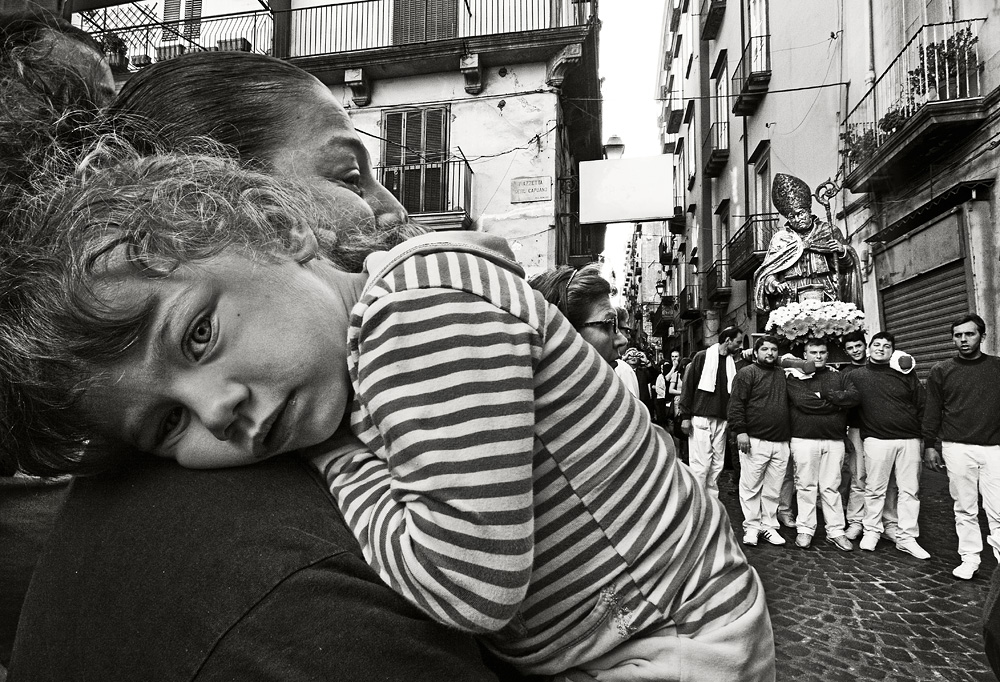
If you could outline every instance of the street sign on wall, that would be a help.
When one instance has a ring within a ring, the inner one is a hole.
[[[610,223],[661,220],[674,216],[674,204],[671,181],[672,173],[672,158],[669,154],[649,157],[580,162],[579,166],[580,188],[580,223]]]

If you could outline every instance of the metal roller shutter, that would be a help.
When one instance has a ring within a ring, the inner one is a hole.
[[[969,303],[964,258],[885,289],[881,293],[886,330],[895,335],[897,348],[911,354],[916,358],[918,376],[925,381],[934,364],[956,355],[951,339],[949,325],[952,320],[969,311]]]

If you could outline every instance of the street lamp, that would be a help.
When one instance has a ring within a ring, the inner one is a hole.
[[[665,281],[661,279],[657,281],[655,287],[657,295],[661,298],[663,297],[665,289]]]
[[[603,152],[604,158],[610,160],[623,158],[625,146],[621,138],[617,135],[614,134],[609,137],[607,141],[603,146]]]

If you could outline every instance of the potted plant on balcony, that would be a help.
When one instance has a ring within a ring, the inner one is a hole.
[[[878,120],[878,128],[887,134],[893,133],[900,129],[912,113],[914,107],[905,105],[901,102],[898,102],[889,108],[885,115]]]
[[[960,29],[946,39],[924,45],[918,51],[919,64],[908,72],[908,81],[912,93],[922,101],[945,100],[979,96],[979,86],[977,72],[979,63],[975,45],[978,43],[978,36],[974,35],[970,27]]]
[[[113,72],[118,73],[126,71],[129,63],[127,55],[127,44],[116,32],[108,32],[101,41],[103,51]]]
[[[842,132],[841,136],[845,143],[844,154],[848,161],[855,167],[865,162],[875,153],[878,143],[874,127],[869,123],[849,124],[846,134]]]

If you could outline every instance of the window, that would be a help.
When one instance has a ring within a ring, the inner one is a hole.
[[[751,162],[754,166],[753,185],[753,197],[752,214],[764,214],[774,212],[770,198],[771,180],[771,173],[769,161],[769,146],[763,142],[751,158]]]
[[[721,50],[711,77],[714,81],[713,86],[712,123],[728,122],[729,108],[728,102],[730,81],[728,73],[727,50]]]
[[[448,136],[447,123],[449,119],[447,108],[431,108],[385,112],[383,126],[385,138],[381,181],[409,212],[414,214],[439,212],[444,210],[447,181]]]
[[[726,246],[730,236],[729,224],[730,218],[730,199],[723,199],[719,204],[715,212],[717,216],[716,228],[713,241],[714,260],[718,261],[727,259]]]
[[[398,45],[409,44],[453,37],[457,36],[458,0],[393,0],[393,44]]]

